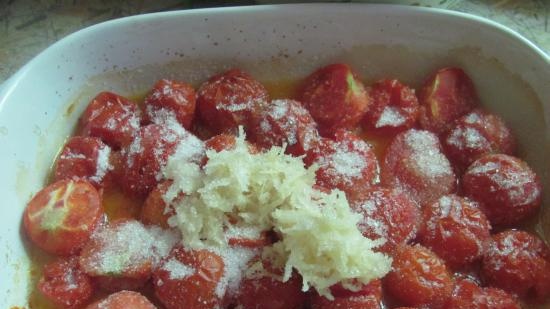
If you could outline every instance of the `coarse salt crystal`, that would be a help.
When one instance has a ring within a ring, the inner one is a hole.
[[[400,113],[398,109],[392,106],[386,106],[377,121],[375,125],[376,128],[380,128],[385,126],[396,127],[400,126],[401,125],[406,121],[405,117]]]

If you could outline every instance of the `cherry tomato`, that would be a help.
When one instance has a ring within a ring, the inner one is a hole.
[[[490,239],[490,223],[480,209],[478,204],[470,200],[454,195],[445,195],[432,204],[427,205],[423,208],[422,221],[421,227],[419,233],[420,242],[433,251],[453,268],[459,268],[470,264],[480,259],[489,245]]]
[[[160,175],[161,169],[167,162],[169,156],[173,154],[176,150],[177,144],[182,140],[182,136],[177,132],[168,127],[156,124],[152,124],[141,128],[131,144],[122,149],[122,174],[119,180],[119,184],[126,193],[136,197],[146,197],[149,192],[157,185],[162,176]]]
[[[299,99],[317,122],[321,133],[326,136],[332,135],[338,128],[352,128],[357,125],[368,109],[370,104],[368,95],[362,83],[348,65],[344,64],[332,64],[319,69],[306,78],[298,96]]]
[[[352,309],[381,309],[382,289],[381,280],[374,280],[368,284],[363,286],[361,290],[354,292],[344,289],[340,284],[330,288],[334,299],[335,300],[330,300],[315,293],[310,299],[311,309],[329,309],[333,308]]]
[[[447,132],[442,140],[443,146],[451,161],[462,170],[485,154],[494,153],[502,153],[512,155],[515,151],[515,140],[511,132],[500,117],[486,112],[480,109],[477,109],[469,113],[458,119],[455,125]]]
[[[546,299],[550,296],[550,249],[545,245],[543,241],[533,235],[523,231],[511,230],[498,233],[492,237],[494,241],[489,248],[483,259],[481,274],[484,281],[490,285],[518,295],[527,299],[542,301]]]
[[[237,69],[233,69],[221,74],[211,77],[208,81],[201,85],[198,91],[197,102],[197,108],[199,116],[206,125],[217,133],[236,130],[239,125],[248,126],[252,115],[257,112],[258,108],[263,104],[268,101],[268,95],[267,91],[263,85],[252,78],[249,74]]]
[[[153,282],[156,296],[167,309],[178,309],[182,308],[191,309],[210,309],[220,304],[222,298],[216,294],[216,288],[224,272],[224,263],[220,256],[206,250],[187,250],[177,246],[154,273]]]
[[[386,135],[392,135],[405,130],[412,128],[417,121],[419,114],[419,104],[414,90],[395,79],[386,79],[376,82],[370,89],[369,94],[371,101],[370,107],[362,121],[363,126],[370,131]]]
[[[141,221],[145,224],[151,224],[160,226],[164,228],[169,228],[168,219],[175,214],[175,209],[165,202],[163,196],[171,186],[172,182],[168,180],[159,184],[157,187],[150,192],[142,207],[140,217]]]
[[[387,253],[391,252],[397,246],[408,242],[415,238],[420,214],[419,206],[405,193],[394,189],[389,189],[377,186],[363,190],[360,194],[349,199],[349,203],[352,210],[361,214],[363,218],[359,223],[359,229],[365,237],[372,239],[384,238],[386,242],[376,250]]]
[[[342,129],[337,131],[333,140],[324,138],[309,151],[305,159],[306,165],[316,164],[319,168],[316,172],[316,184],[329,190],[338,189],[347,194],[348,198],[377,183],[379,167],[377,159],[370,145],[352,133]]]
[[[69,139],[57,160],[54,172],[54,181],[65,179],[80,179],[87,180],[97,188],[101,188],[104,184],[109,182],[113,166],[111,163],[111,151],[110,147],[104,144],[99,138],[91,137],[84,137],[76,136]]]
[[[306,294],[301,290],[302,284],[300,277],[294,273],[288,281],[283,282],[271,276],[266,275],[258,278],[246,278],[242,281],[239,292],[236,298],[237,308],[250,309],[299,309],[303,307],[306,301]]]
[[[467,279],[463,279],[455,283],[454,289],[451,296],[444,307],[446,309],[521,309],[521,307],[517,301],[510,295],[500,289],[490,288],[482,288],[472,281]]]
[[[452,292],[452,279],[446,267],[444,262],[428,249],[419,245],[412,246],[406,245],[398,247],[393,256],[392,271],[385,277],[384,285],[387,291],[398,301],[402,304],[408,306],[412,306],[436,308],[441,308]]]
[[[232,134],[225,133],[221,133],[223,134],[216,135],[206,141],[205,142],[205,148],[208,150],[213,150],[217,152],[220,152],[224,150],[229,150],[234,148],[236,144],[236,136]]]
[[[315,122],[307,110],[297,101],[285,99],[286,100],[274,100],[261,108],[259,113],[253,117],[251,128],[247,131],[251,140],[258,144],[260,147],[269,148],[286,144],[286,153],[296,156],[304,155],[319,139],[319,135],[316,126]]]
[[[102,289],[110,291],[129,289],[136,289],[144,285],[150,277],[153,270],[170,251],[177,240],[174,234],[156,227],[146,227],[140,222],[133,220],[118,220],[98,230],[80,252],[80,265],[83,271],[94,278]]]
[[[483,210],[493,225],[509,225],[518,223],[530,217],[536,213],[540,207],[541,201],[542,186],[538,177],[525,162],[518,158],[502,154],[490,154],[484,156],[477,160],[469,166],[462,178],[462,186],[466,194],[473,199],[481,203]]]
[[[417,202],[422,206],[435,200],[441,196],[455,191],[457,181],[449,161],[441,151],[441,147],[437,136],[430,132],[422,130],[411,129],[395,136],[388,147],[385,154],[381,174],[381,180],[383,185],[399,189],[407,193]]]
[[[101,92],[92,100],[80,118],[80,131],[82,135],[97,137],[101,139],[108,145],[116,149],[129,144],[140,127],[141,117],[139,110],[136,104],[121,96],[110,92]]]
[[[161,117],[166,117],[166,113],[171,113],[184,128],[190,130],[194,117],[196,105],[196,96],[194,88],[189,84],[182,82],[173,80],[161,79],[155,85],[144,101],[144,120],[149,122],[158,123],[154,118]]]
[[[72,256],[65,259],[60,259],[48,264],[44,265],[43,274],[38,283],[38,288],[41,292],[44,295],[60,308],[71,309],[81,308],[91,297],[93,293],[93,287],[91,279],[84,273],[80,269],[78,263],[78,257]]]
[[[419,94],[420,108],[420,123],[421,127],[434,133],[439,134],[444,132],[451,127],[454,121],[471,110],[478,104],[478,100],[475,88],[470,78],[462,69],[458,68],[448,67],[439,70],[429,77],[423,86]]]
[[[104,214],[101,204],[101,198],[99,193],[89,182],[82,180],[60,180],[46,187],[36,194],[27,205],[23,217],[24,229],[35,245],[52,254],[69,255],[78,252],[87,241]]]
[[[105,298],[87,306],[85,309],[156,309],[156,307],[144,296],[137,292],[129,291],[122,291],[112,294]]]

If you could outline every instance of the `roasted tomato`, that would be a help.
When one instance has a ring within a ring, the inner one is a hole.
[[[420,217],[420,212],[419,207],[406,193],[393,189],[389,189],[377,186],[363,190],[360,194],[354,196],[349,199],[349,203],[352,210],[362,215],[362,219],[359,223],[359,228],[365,237],[372,239],[377,239],[381,238],[385,239],[385,243],[377,250],[387,253],[391,252],[399,245],[404,244],[415,238]]]
[[[245,278],[242,282],[236,298],[236,302],[237,308],[250,309],[298,309],[303,307],[306,301],[306,294],[301,290],[302,286],[301,278],[297,274],[293,274],[289,280],[285,282],[280,281],[276,276],[265,275],[258,278]]]
[[[54,173],[55,181],[65,179],[81,179],[86,180],[93,184],[96,188],[100,188],[109,181],[113,167],[111,163],[111,149],[98,138],[92,137],[84,137],[76,136],[69,139],[65,145],[56,163]]]
[[[484,281],[490,285],[518,295],[527,299],[534,300],[543,301],[550,296],[550,251],[543,241],[533,235],[523,231],[507,230],[493,236],[493,242],[489,248],[483,259],[481,274]]]
[[[80,118],[80,131],[82,135],[97,137],[101,139],[108,145],[116,149],[129,144],[140,127],[141,117],[138,106],[134,103],[123,97],[113,93],[107,92],[100,92],[90,103]]]
[[[226,131],[234,131],[240,125],[247,127],[250,123],[252,115],[256,113],[261,105],[265,104],[269,99],[267,91],[263,85],[252,78],[249,74],[237,69],[233,69],[213,77],[201,85],[198,91],[197,102],[197,108],[199,116],[207,127],[211,128],[216,133],[220,133]]]
[[[485,154],[494,153],[502,153],[510,155],[514,154],[515,150],[515,139],[511,132],[500,117],[486,112],[480,109],[477,109],[469,113],[458,119],[456,123],[445,135],[442,140],[442,143],[446,153],[452,162],[462,170]]]
[[[480,288],[475,282],[468,279],[461,279],[455,283],[454,289],[451,296],[443,308],[448,309],[521,309],[521,307],[515,298],[500,289],[492,288]]]
[[[162,79],[157,82],[144,101],[144,120],[147,122],[159,123],[158,118],[173,116],[185,128],[190,130],[195,113],[196,101],[196,96],[194,88],[190,85],[183,82],[172,80]]]
[[[441,147],[437,136],[430,132],[422,130],[411,129],[396,135],[388,147],[385,154],[382,166],[381,177],[382,184],[388,187],[396,188],[408,193],[412,198],[422,206],[434,201],[441,196],[453,192],[456,187],[456,178],[449,161],[441,151]]]
[[[414,90],[395,79],[387,79],[376,82],[369,91],[371,102],[370,106],[362,122],[363,126],[368,130],[383,135],[391,135],[412,128],[417,121],[419,114],[419,104]]]
[[[346,193],[348,197],[358,194],[363,190],[377,183],[378,181],[379,167],[377,159],[369,143],[361,139],[352,133],[342,129],[337,131],[334,139],[330,139],[324,138],[310,150],[304,160],[307,166],[315,164],[319,167],[316,173],[316,177],[317,185],[329,190],[338,189]]]
[[[100,195],[93,185],[83,180],[60,180],[46,187],[36,194],[27,205],[23,218],[25,230],[35,245],[52,254],[69,255],[78,252],[88,240],[93,231],[100,221],[104,213],[101,203]]]
[[[78,264],[78,257],[72,256],[65,259],[61,259],[45,265],[43,269],[43,274],[38,283],[38,290],[55,304],[61,308],[70,309],[74,309],[81,308],[92,296],[94,289],[91,279],[81,270]]]
[[[162,304],[168,309],[178,309],[182,308],[193,309],[211,309],[220,304],[223,295],[219,296],[216,292],[216,288],[224,272],[224,263],[220,256],[207,250],[188,250],[177,246],[164,261],[154,273],[153,281],[155,294]]]
[[[121,291],[110,295],[105,298],[87,306],[85,309],[150,309],[156,309],[156,307],[144,296],[137,292],[129,291]]]
[[[409,306],[413,306],[435,308],[441,308],[451,294],[452,290],[452,279],[446,267],[444,262],[428,249],[419,245],[412,246],[406,245],[398,247],[393,256],[392,271],[385,277],[384,282],[385,287],[390,294],[401,304]]]
[[[480,259],[485,252],[490,242],[490,223],[480,209],[478,204],[470,200],[454,195],[447,195],[442,197],[432,204],[427,205],[423,208],[422,221],[419,236],[421,244],[429,248],[445,261],[453,268],[459,268],[470,264]]]
[[[472,81],[462,69],[452,67],[440,69],[427,79],[419,94],[420,108],[420,123],[423,128],[438,134],[443,133],[452,126],[454,121],[471,110],[478,104],[478,100],[475,88]]]
[[[286,145],[286,153],[296,156],[304,155],[313,145],[319,141],[319,136],[315,122],[309,113],[299,102],[292,100],[274,100],[269,104],[260,109],[260,111],[252,120],[252,125],[248,133],[251,140],[261,147],[269,149],[273,146],[279,146]]]
[[[369,107],[369,98],[363,84],[349,66],[345,64],[332,64],[319,69],[311,74],[305,81],[300,90],[298,97],[319,125],[320,133],[326,136],[331,135],[339,128],[352,128],[356,126],[362,118]]]
[[[341,285],[338,285],[331,287],[331,292],[334,298],[332,301],[315,293],[311,296],[310,301],[311,309],[381,309],[382,289],[381,280],[374,280],[371,282],[363,286],[359,291],[353,292],[343,288]]]
[[[542,186],[538,177],[525,162],[518,158],[502,154],[492,154],[484,156],[477,160],[469,166],[462,178],[462,186],[465,193],[473,199],[481,203],[483,210],[493,225],[509,225],[521,222],[535,214],[539,209],[541,202]]]

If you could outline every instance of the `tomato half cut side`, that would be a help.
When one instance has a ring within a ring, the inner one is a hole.
[[[28,204],[24,214],[23,221],[26,232],[35,245],[50,253],[60,255],[68,255],[78,252],[87,241],[104,214],[99,193],[92,184],[83,180],[60,180],[39,191]]]
[[[84,309],[156,309],[156,307],[144,296],[137,292],[129,291],[121,291],[110,295],[103,299],[89,305]]]

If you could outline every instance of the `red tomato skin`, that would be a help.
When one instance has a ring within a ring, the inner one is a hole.
[[[550,297],[550,249],[536,236],[523,231],[513,230],[509,230],[493,235],[493,241],[483,259],[481,271],[481,275],[484,282],[489,285],[517,295],[526,299],[542,302]]]
[[[23,217],[23,224],[26,232],[35,245],[49,253],[59,255],[71,255],[76,253],[85,245],[93,231],[103,217],[104,213],[99,192],[89,182],[82,180],[60,180],[46,187],[37,193],[27,205]],[[62,218],[55,216],[67,207],[67,203],[69,208]],[[52,207],[44,213],[39,214],[46,207]],[[51,216],[43,220],[43,214]],[[49,201],[54,198],[55,202],[49,205]]]
[[[298,96],[299,100],[310,113],[313,118],[318,123],[320,132],[323,136],[331,136],[338,128],[353,128],[358,124],[368,109],[370,102],[366,91],[362,83],[357,76],[347,64],[331,64],[317,70],[307,77],[300,90]]]
[[[156,307],[144,296],[137,292],[131,291],[121,291],[110,295],[103,299],[89,305],[84,309],[156,309]]]
[[[397,248],[393,256],[392,270],[384,279],[384,286],[391,296],[398,301],[401,305],[434,308],[441,308],[451,294],[452,290],[452,279],[446,267],[444,262],[428,249],[420,245],[408,246],[410,245],[404,245]]]
[[[145,198],[151,190],[157,186],[161,169],[166,163],[169,156],[175,152],[177,145],[181,138],[176,132],[167,127],[155,124],[151,124],[141,128],[133,142],[128,146],[122,149],[122,174],[118,181],[120,185],[125,193],[135,197]]]
[[[45,297],[61,308],[68,309],[74,309],[82,307],[93,295],[94,289],[91,279],[78,267],[78,259],[75,255],[64,259],[60,259],[48,264],[44,265],[43,274],[38,283],[37,288]]]
[[[349,203],[352,210],[362,215],[364,219],[359,222],[359,229],[365,237],[372,239],[385,238],[386,242],[375,250],[386,253],[390,253],[398,246],[407,243],[415,238],[418,228],[418,222],[420,219],[420,212],[418,204],[411,199],[406,193],[397,190],[385,188],[380,186],[375,186],[364,190],[358,195],[350,198]]]
[[[306,294],[301,290],[302,286],[301,278],[295,274],[288,281],[282,282],[276,279],[266,276],[259,278],[246,278],[242,281],[240,289],[236,298],[237,307],[241,306],[244,309],[298,309],[303,307],[306,301]]]
[[[258,108],[263,104],[269,100],[268,92],[261,83],[255,80],[248,74],[238,69],[232,69],[221,74],[212,77],[200,86],[197,97],[197,112],[202,122],[216,133],[220,133],[230,131],[235,131],[240,125],[247,127],[253,114],[257,113]]]
[[[443,133],[452,126],[454,121],[474,108],[478,103],[477,94],[473,82],[465,72],[461,68],[448,67],[439,70],[429,77],[424,84],[419,93],[420,111],[420,124],[422,128],[433,132],[439,134]]]
[[[167,191],[173,182],[169,180],[160,183],[157,187],[150,192],[145,201],[143,205],[141,210],[140,219],[144,224],[157,225],[164,228],[170,228],[168,223],[168,219],[175,214],[175,210],[164,201],[163,196]]]
[[[453,193],[456,189],[457,180],[450,163],[441,150],[441,146],[438,137],[430,131],[411,129],[396,135],[390,143],[385,153],[381,169],[381,182],[383,186],[396,188],[405,192],[422,207],[434,201],[441,196],[446,194]]]
[[[461,170],[463,170],[476,160],[486,154],[495,153],[501,153],[511,155],[515,154],[516,144],[515,139],[511,131],[506,125],[502,119],[496,115],[486,112],[481,109],[476,109],[471,112],[459,118],[452,128],[446,133],[442,139],[442,143],[446,153],[451,161]]]
[[[377,279],[364,286],[360,291],[354,292],[348,290],[344,288],[339,284],[331,287],[331,292],[335,300],[330,300],[314,292],[310,298],[310,303],[311,309],[329,309],[333,308],[352,309],[381,309],[382,293],[382,286],[381,281]]]
[[[86,109],[81,116],[79,122],[81,135],[97,137],[113,148],[118,149],[130,143],[139,129],[141,120],[141,115],[139,109],[136,104],[125,98],[116,94],[109,92],[101,92],[91,101]]]
[[[538,177],[525,162],[518,158],[502,154],[488,154],[477,160],[468,167],[462,178],[462,186],[466,195],[481,203],[483,211],[494,226],[508,226],[518,223],[534,215],[540,207],[542,196],[542,186]]]
[[[521,307],[515,298],[500,289],[490,288],[481,288],[474,282],[468,279],[461,279],[455,283],[454,289],[444,308],[447,309],[521,309]]]
[[[412,128],[417,122],[419,115],[420,106],[414,90],[395,79],[385,79],[377,82],[370,88],[369,95],[371,102],[370,106],[362,121],[363,126],[369,131],[382,135],[394,135],[402,131]]]
[[[99,189],[110,182],[112,166],[111,163],[111,149],[98,138],[92,137],[86,137],[76,136],[69,139],[65,145],[56,163],[54,174],[54,181],[65,179],[80,179],[87,180]],[[109,156],[106,158],[102,158],[102,151]],[[106,162],[100,163],[99,160],[106,160]]]
[[[155,85],[144,101],[144,122],[154,122],[155,115],[161,111],[172,113],[183,127],[189,130],[191,129],[193,120],[195,115],[196,103],[196,94],[194,88],[190,85],[186,83],[178,81],[165,79],[160,79]]]
[[[268,149],[274,146],[281,146],[286,143],[286,153],[295,156],[304,155],[320,138],[317,130],[317,126],[315,122],[308,111],[297,101],[285,99],[286,100],[273,100],[268,104],[263,106],[257,114],[252,119],[251,129],[247,131],[250,139],[262,148]]]
[[[445,195],[430,205],[426,205],[423,209],[421,225],[419,233],[420,243],[430,249],[446,262],[451,268],[458,269],[469,265],[481,259],[487,248],[491,239],[490,234],[491,226],[488,220],[480,209],[478,203],[455,195]]]
[[[175,259],[181,263],[195,269],[194,273],[181,279],[171,279],[170,273],[161,266],[153,273],[153,281],[155,294],[162,304],[168,309],[178,309],[182,308],[193,309],[210,309],[220,304],[221,300],[216,294],[215,289],[224,272],[224,264],[222,259],[218,255],[206,250],[187,251],[180,247],[175,247],[165,261],[166,263],[171,259]]]
[[[341,129],[336,132],[334,139],[330,139],[324,138],[307,152],[304,162],[308,167],[316,163],[319,167],[316,172],[316,185],[329,190],[338,189],[344,192],[349,197],[360,194],[361,191],[377,183],[379,178],[379,166],[378,161],[370,144],[364,141],[351,132]]]

